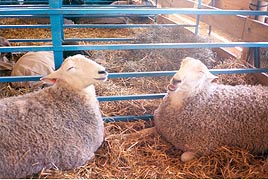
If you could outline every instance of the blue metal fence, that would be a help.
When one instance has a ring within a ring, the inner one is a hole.
[[[171,27],[178,26],[193,27],[197,28],[195,32],[198,33],[199,19],[201,15],[268,15],[268,12],[258,11],[236,10],[220,10],[198,9],[161,8],[142,6],[139,7],[135,6],[91,6],[63,6],[61,1],[49,0],[48,6],[41,5],[39,6],[24,5],[26,6],[8,5],[0,6],[0,18],[13,17],[38,17],[40,16],[49,17],[51,23],[48,25],[0,25],[0,29],[9,28],[47,28],[51,29],[52,39],[11,39],[10,42],[52,42],[52,46],[26,46],[0,47],[0,52],[15,52],[38,51],[54,51],[55,63],[56,69],[60,66],[63,60],[63,51],[90,50],[104,50],[149,49],[180,48],[206,48],[229,47],[252,47],[257,48],[264,47],[268,48],[268,42],[242,42],[220,43],[161,43],[139,44],[128,43],[134,39],[128,38],[71,38],[65,39],[63,30],[66,28],[145,28]],[[156,16],[160,14],[172,14],[197,15],[197,20],[196,24],[180,24],[182,25],[172,24],[83,24],[63,25],[63,17],[67,16],[75,16],[106,17],[129,16],[137,15],[142,16]],[[170,76],[174,75],[175,71],[167,71],[165,72],[137,72],[111,73],[108,78],[152,77],[150,76]],[[132,95],[119,96],[97,97],[101,101],[108,101],[129,100],[162,98],[164,93],[160,94]],[[211,70],[212,73],[217,74],[248,73],[255,73],[268,72],[268,69],[258,68],[252,68],[248,69],[227,69]],[[62,45],[62,40],[67,41],[94,41],[98,42],[103,41],[124,41],[127,43],[121,44],[84,45]],[[0,77],[0,82],[31,81],[36,81],[40,79],[40,76],[33,76],[29,77],[23,76],[18,77]],[[145,119],[152,118],[152,115],[144,115],[140,116],[127,116],[104,118],[105,121],[110,121],[112,118],[114,121],[121,120],[126,120]],[[198,8],[201,4],[201,0],[198,1]],[[0,1],[2,5],[4,1]]]

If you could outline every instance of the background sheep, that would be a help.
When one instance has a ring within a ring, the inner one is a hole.
[[[11,75],[14,76],[22,76],[41,75],[45,75],[49,74],[55,70],[54,57],[54,56],[53,52],[49,51],[41,51],[37,52],[29,52],[23,55],[15,64],[12,70]],[[11,83],[13,87],[20,88],[18,87],[30,88],[28,87],[35,89],[40,87],[45,84],[47,84],[45,82],[37,81],[26,81],[22,82],[15,82]],[[64,51],[63,54],[64,58],[77,54],[81,54],[89,56],[89,54],[85,51]],[[63,42],[63,45],[78,45],[78,43],[74,41],[70,41],[72,42]]]
[[[45,168],[57,167],[58,169],[65,170],[81,166],[93,157],[94,153],[102,143],[104,134],[104,126],[93,84],[99,81],[106,80],[107,74],[104,67],[88,59],[81,55],[76,55],[66,59],[60,69],[41,79],[44,81],[55,83],[54,85],[39,91],[21,96],[2,99],[0,102],[0,166],[0,178],[21,178],[38,172]]]
[[[212,75],[201,61],[190,58],[185,58],[182,62],[180,70],[173,77],[168,87],[168,93],[163,102],[155,112],[155,125],[158,132],[168,141],[178,148],[184,151],[181,157],[182,161],[187,161],[191,159],[196,155],[203,154],[209,154],[218,147],[225,145],[232,146],[236,146],[247,149],[254,153],[262,153],[268,149],[268,118],[267,114],[268,110],[268,88],[261,86],[252,86],[240,85],[236,86],[222,85],[210,82],[217,77]]]
[[[0,52],[0,61],[5,62],[10,62],[8,61],[12,60],[12,53],[8,52],[9,53],[4,52]],[[0,37],[0,47],[7,47],[11,46],[10,42],[5,38],[1,36]]]

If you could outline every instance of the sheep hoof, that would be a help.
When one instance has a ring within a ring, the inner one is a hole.
[[[184,152],[181,156],[181,161],[186,162],[187,162],[195,158],[196,157],[196,153],[190,152]]]

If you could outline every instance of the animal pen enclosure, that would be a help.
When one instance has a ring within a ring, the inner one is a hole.
[[[69,51],[86,50],[94,60],[104,65],[109,71],[110,81],[97,87],[98,98],[101,104],[104,121],[108,122],[106,126],[107,135],[120,135],[116,138],[107,139],[96,155],[95,159],[88,162],[85,166],[66,172],[58,170],[46,170],[35,176],[41,178],[176,178],[268,178],[267,164],[266,156],[254,156],[245,150],[232,147],[223,147],[217,150],[213,155],[200,158],[188,163],[182,163],[178,158],[181,153],[159,137],[148,136],[137,139],[130,139],[118,138],[125,134],[132,133],[145,128],[153,126],[153,112],[157,107],[166,91],[166,87],[170,78],[179,67],[180,60],[187,56],[191,56],[202,60],[211,70],[215,74],[222,74],[219,83],[240,84],[256,84],[261,83],[267,85],[266,73],[268,70],[266,65],[268,58],[267,50],[268,44],[268,26],[265,19],[268,14],[267,10],[250,10],[249,5],[255,2],[221,0],[217,1],[206,1],[176,0],[145,1],[140,4],[103,4],[87,1],[82,5],[62,5],[61,1],[50,1],[46,4],[38,4],[39,1],[21,4],[12,1],[11,5],[3,4],[7,1],[1,1],[0,13],[1,17],[0,35],[6,37],[12,43],[12,47],[0,47],[0,52],[13,52],[16,58],[28,51],[54,51],[56,69],[60,66],[63,60],[63,51]],[[5,76],[0,78],[1,83],[20,81],[38,81],[41,75],[28,77],[17,77]],[[3,97],[19,94],[30,91],[31,89],[15,89],[5,83],[2,89]],[[217,33],[231,37],[232,41],[223,42],[215,37],[209,38]],[[87,17],[99,19],[108,18],[105,24],[86,22]],[[35,18],[51,18],[49,23],[38,24]],[[76,18],[74,24],[63,24],[63,18]],[[80,45],[63,45],[61,41],[78,41]],[[124,24],[111,23],[111,19],[124,19]],[[211,36],[205,37],[207,30],[211,32]],[[259,16],[263,17],[261,22],[257,20]],[[261,1],[263,7],[268,2]],[[79,18],[85,20],[79,22]]]

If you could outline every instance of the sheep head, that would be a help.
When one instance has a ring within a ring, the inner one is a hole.
[[[201,90],[209,83],[214,79],[218,77],[210,73],[207,67],[199,60],[188,57],[186,57],[186,58],[182,60],[181,65],[179,71],[175,74],[171,80],[169,86],[168,84],[168,89],[170,92],[185,91],[189,93],[194,92],[199,92],[199,90]]]
[[[52,84],[57,83],[57,80],[63,80],[72,86],[79,89],[84,89],[93,84],[99,81],[103,81],[107,80],[108,73],[106,71],[104,67],[91,60],[80,54],[72,56],[71,56],[65,59],[65,60],[60,68],[56,71],[40,79],[45,82]]]

